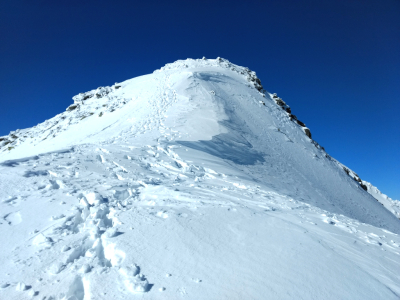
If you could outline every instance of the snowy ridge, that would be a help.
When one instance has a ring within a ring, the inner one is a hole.
[[[20,145],[28,143],[34,146],[47,139],[53,139],[61,132],[65,131],[72,125],[76,125],[81,123],[81,121],[89,117],[100,117],[121,108],[134,98],[128,97],[124,97],[124,93],[118,93],[117,91],[123,85],[115,83],[112,87],[100,87],[85,93],[81,93],[73,97],[74,103],[67,108],[65,112],[58,115],[32,128],[20,129],[12,132],[7,136],[0,137],[0,152],[10,152]],[[310,129],[294,115],[292,114],[289,106],[280,98],[275,94],[270,94],[264,90],[260,80],[254,71],[231,63],[227,60],[222,58],[212,59],[206,59],[204,56],[203,59],[195,59],[179,60],[171,64],[167,64],[159,70],[154,71],[154,74],[168,70],[180,70],[188,68],[195,68],[218,67],[228,69],[241,75],[246,78],[250,85],[257,89],[263,97],[267,96],[286,112],[289,119],[299,126],[311,140],[311,134]],[[312,140],[312,143],[318,148],[324,150],[316,141]],[[265,101],[260,100],[260,103],[265,105]],[[361,179],[356,180],[361,184]],[[325,157],[330,157],[327,153]],[[380,201],[380,196],[376,199]],[[388,210],[393,212],[393,208]],[[362,187],[366,190],[365,186]]]
[[[377,188],[370,183],[366,181],[362,181],[362,184],[367,187],[367,191],[375,198],[387,209],[393,213],[396,217],[400,219],[400,201],[391,199],[391,198],[384,194]]]
[[[267,93],[254,72],[219,58],[213,60],[203,59],[178,61],[150,74],[77,95],[67,111],[31,129],[19,130],[4,138],[8,143],[0,151],[0,242],[3,246],[0,258],[0,299],[109,299],[266,299],[398,299],[400,295],[398,268],[400,261],[400,225],[398,214],[389,212],[378,201],[390,208],[391,202],[352,171],[332,158],[313,140],[307,127],[293,115],[288,105],[276,95]]]
[[[0,137],[0,152],[8,152],[13,150],[20,145],[28,143],[34,146],[47,139],[52,139],[62,132],[67,130],[70,126],[78,124],[83,120],[94,115],[100,117],[117,109],[120,108],[131,99],[124,98],[116,96],[114,92],[120,87],[117,84],[111,87],[100,87],[96,89],[73,97],[74,103],[67,108],[65,112],[61,113],[50,119],[31,128],[24,129],[20,129],[13,131],[7,136]]]

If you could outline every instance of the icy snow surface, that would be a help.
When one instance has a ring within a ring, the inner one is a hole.
[[[74,96],[74,103],[63,113],[32,128],[18,130],[0,138],[0,299],[297,299],[398,299],[400,295],[400,234],[399,206],[353,172],[328,155],[320,145],[311,139],[309,129],[291,113],[290,108],[282,99],[265,91],[254,72],[221,59],[190,59],[169,64],[154,73]]]

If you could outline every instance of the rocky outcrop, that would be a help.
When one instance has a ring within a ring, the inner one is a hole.
[[[0,137],[0,149],[6,147],[4,146],[8,146],[5,148],[8,150],[12,150],[17,143],[18,145],[19,139],[19,131],[21,130],[15,130],[17,131],[12,131],[8,134],[10,135]]]
[[[245,69],[246,74],[247,76],[247,80],[252,83],[253,83],[254,87],[260,92],[264,93],[265,92],[261,83],[260,79],[257,77],[255,72],[248,69]]]
[[[106,96],[114,90],[119,88],[121,86],[117,86],[115,85],[112,87],[107,86],[105,87],[100,87],[94,90],[89,91],[84,93],[81,93],[77,95],[72,98],[74,100],[74,104],[83,104],[84,102],[85,101],[94,97],[98,99],[102,98]]]
[[[364,184],[360,177],[354,172],[348,169],[347,167],[343,166],[342,167],[346,174],[356,181],[356,182],[360,184],[361,188],[362,188],[366,191],[368,191],[368,187]]]
[[[311,133],[309,129],[310,128],[303,128],[303,130],[307,136],[311,139],[312,138]]]
[[[16,146],[29,139],[31,143],[37,143],[44,140],[53,138],[66,129],[71,125],[76,124],[87,118],[96,114],[97,116],[101,117],[106,113],[110,113],[123,106],[131,100],[123,98],[113,93],[122,86],[116,83],[112,86],[100,87],[85,93],[81,93],[73,97],[74,103],[70,105],[66,108],[66,111],[42,123],[32,127],[33,128],[20,129],[11,132],[6,136],[0,137],[0,152],[13,150]]]
[[[78,108],[79,105],[77,104],[73,104],[69,106],[66,110],[67,111],[71,111],[77,108]]]
[[[303,132],[311,139],[312,139],[311,131],[310,130],[304,123],[297,119],[297,117],[291,113],[291,108],[284,102],[282,98],[278,97],[276,93],[272,94],[272,100],[280,107],[285,111],[286,111],[290,120],[302,127]]]

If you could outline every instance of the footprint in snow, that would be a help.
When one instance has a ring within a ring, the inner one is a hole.
[[[132,292],[135,293],[141,293],[148,292],[151,288],[152,285],[150,285],[144,275],[139,274],[140,270],[140,268],[139,267],[135,265],[131,265],[120,269],[120,274],[125,278],[124,282],[127,289]]]
[[[66,295],[60,295],[66,297],[62,299],[70,299],[83,300],[85,297],[85,286],[83,281],[81,277],[80,276],[76,276],[70,285],[69,288],[68,293],[67,291]]]

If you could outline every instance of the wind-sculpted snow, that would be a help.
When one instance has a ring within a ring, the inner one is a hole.
[[[397,235],[337,214],[324,211],[254,183],[249,176],[240,175],[227,164],[219,165],[213,155],[201,155],[182,146],[132,146],[123,142],[103,146],[82,145],[69,152],[46,154],[37,159],[26,160],[15,165],[6,164],[1,167],[1,184],[2,198],[1,244],[9,246],[3,248],[1,263],[5,272],[0,278],[4,288],[0,291],[5,299],[25,299],[33,295],[56,299],[131,299],[133,293],[148,293],[148,299],[191,297],[197,299],[223,298],[233,293],[240,298],[263,299],[266,292],[284,299],[311,291],[316,295],[333,295],[338,298],[371,299],[384,295],[386,299],[395,299],[400,292],[395,274],[397,268],[390,260],[398,261],[400,253],[400,240]],[[27,177],[23,174],[37,170],[47,170],[47,174]],[[349,285],[349,289],[337,290],[335,286],[345,283]],[[207,161],[210,167],[226,170],[221,173],[205,166]],[[24,186],[9,184],[24,179]],[[59,181],[58,188],[54,188],[52,181]],[[195,158],[191,163],[183,156]],[[323,279],[329,273],[329,282]],[[287,290],[288,281],[292,289]],[[237,286],[248,286],[244,290]]]
[[[66,112],[33,128],[15,132],[11,150],[2,149],[0,167],[0,236],[1,250],[0,299],[161,299],[398,299],[400,295],[398,268],[400,261],[399,220],[390,212],[391,202],[352,171],[330,157],[320,145],[311,139],[283,100],[265,92],[254,72],[221,59],[178,61],[148,75],[78,95]],[[62,123],[64,116],[72,121]]]
[[[178,144],[194,149],[202,151],[220,158],[226,160],[232,161],[233,163],[243,165],[252,165],[258,162],[263,162],[265,161],[262,153],[260,153],[251,149],[253,147],[245,139],[224,133],[219,135],[215,136],[209,141],[200,141],[196,142],[188,141],[178,141]]]

